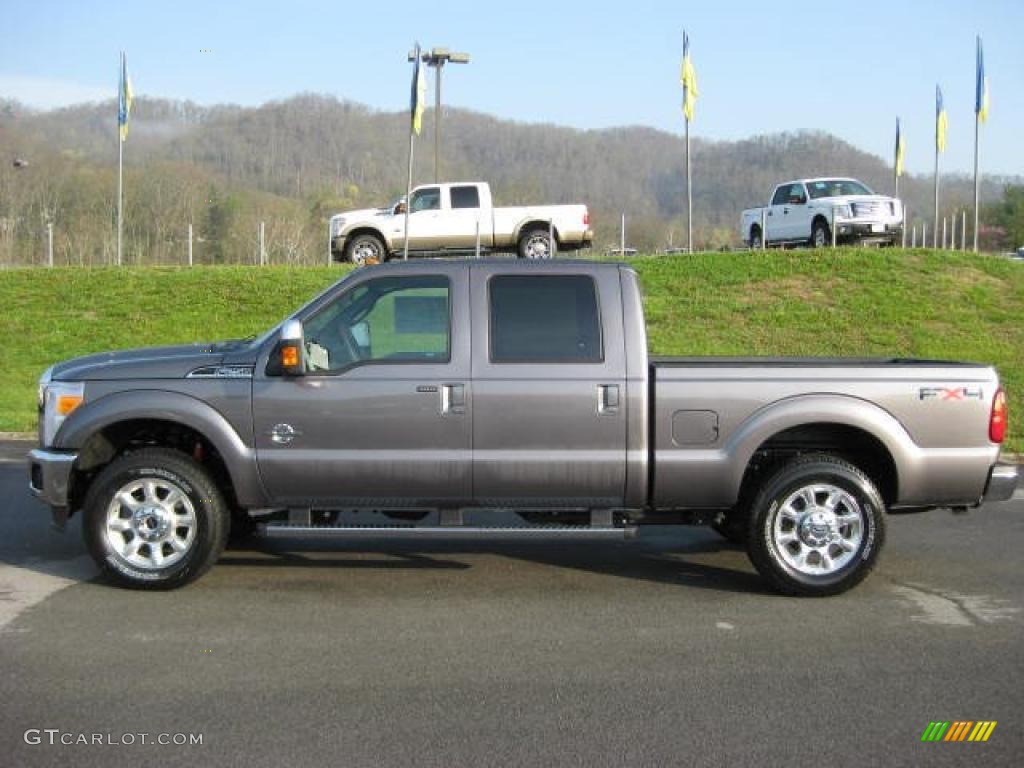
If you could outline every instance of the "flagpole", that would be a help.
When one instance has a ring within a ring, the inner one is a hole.
[[[409,139],[408,166],[407,193],[405,201],[405,213],[404,217],[405,229],[403,260],[408,260],[409,248],[409,218],[410,214],[413,172],[414,144],[414,131],[410,122]]]
[[[118,151],[118,196],[117,219],[117,243],[116,264],[121,267],[122,261],[122,223],[123,201],[123,141],[121,137],[121,127],[119,118],[117,131]],[[122,50],[121,57],[119,104],[123,97],[124,85],[123,79],[125,70],[124,59],[124,53]]]
[[[685,143],[686,165],[687,212],[687,254],[693,254],[692,231],[692,186],[690,152],[690,133],[689,128],[690,122],[688,118],[685,119]]]
[[[973,251],[978,252],[979,203],[980,197],[979,158],[980,122],[980,117],[976,111],[975,130],[974,157],[974,212]]]
[[[933,233],[933,248],[938,243],[939,233],[939,152],[937,142],[935,149],[934,180],[934,190]]]

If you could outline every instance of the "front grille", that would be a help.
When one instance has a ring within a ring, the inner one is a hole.
[[[881,202],[856,202],[852,204],[852,211],[855,217],[861,217],[877,215],[881,214],[883,210]]]

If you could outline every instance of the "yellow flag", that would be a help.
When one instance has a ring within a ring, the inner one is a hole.
[[[903,175],[904,171],[905,140],[901,130],[900,120],[897,118],[897,126],[895,148],[895,175],[898,177]]]
[[[941,89],[937,84],[936,89],[936,148],[939,153],[945,152],[946,142],[946,137],[948,125],[948,119],[943,100]]]
[[[421,61],[421,50],[418,42],[415,48],[415,60],[411,94],[411,102],[410,106],[412,125],[412,129],[416,135],[420,135],[422,128],[422,117],[425,110],[426,88],[426,83]]]
[[[684,51],[680,77],[684,90],[683,111],[687,121],[693,121],[695,103],[699,93],[695,70],[690,56],[688,35],[684,33]]]
[[[118,123],[121,142],[125,141],[128,131],[128,123],[134,96],[130,79],[127,74],[126,65],[126,57],[122,52],[121,65],[119,95]]]

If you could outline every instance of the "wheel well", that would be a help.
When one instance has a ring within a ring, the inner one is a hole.
[[[93,434],[81,447],[71,481],[70,494],[70,509],[74,511],[80,508],[91,483],[101,470],[118,457],[144,447],[159,446],[179,450],[205,467],[210,473],[232,510],[237,507],[233,484],[226,464],[214,445],[202,434],[193,428],[176,422],[156,419],[134,419],[111,424]]]
[[[361,235],[371,235],[380,241],[384,246],[385,250],[388,250],[387,241],[379,231],[371,227],[361,227],[349,232],[345,237],[345,249],[351,240]]]
[[[755,222],[750,227],[748,240],[752,240],[755,235],[759,235],[761,233],[761,229],[760,224]]]
[[[524,223],[519,229],[516,238],[517,243],[529,232],[535,230],[540,230],[547,231],[551,228],[548,222],[543,220],[534,220]],[[554,231],[554,236],[556,243],[560,240],[557,227],[553,227]]]
[[[747,466],[741,485],[739,498],[741,503],[750,501],[762,481],[785,463],[802,454],[816,452],[829,453],[840,457],[857,467],[869,477],[878,489],[887,507],[894,503],[898,497],[898,473],[895,462],[887,447],[875,436],[859,428],[833,423],[815,423],[790,428],[774,435],[759,446]]]
[[[817,214],[812,221],[812,230],[815,225],[819,223],[823,224],[827,229],[829,226],[828,220],[821,214]]]

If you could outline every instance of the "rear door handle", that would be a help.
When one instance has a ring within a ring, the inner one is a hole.
[[[445,384],[441,386],[441,414],[464,414],[466,405],[465,388],[463,384]]]
[[[620,403],[620,393],[618,385],[598,385],[598,413],[617,413]]]

